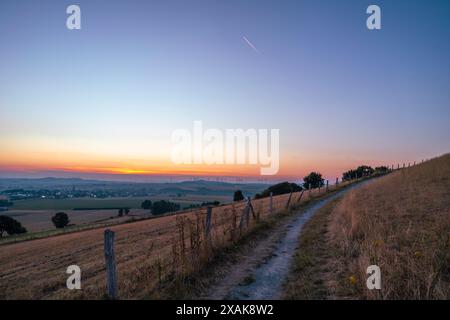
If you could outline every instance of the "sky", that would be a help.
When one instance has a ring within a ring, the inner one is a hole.
[[[119,177],[175,175],[206,176],[243,176],[260,177],[258,165],[177,165],[171,162],[172,132],[181,128],[192,130],[194,121],[202,121],[204,127],[222,130],[239,128],[280,129],[280,167],[278,175],[266,179],[299,178],[314,170],[330,178],[358,165],[388,165],[420,161],[450,151],[450,1],[310,0],[220,0],[215,1],[173,0],[130,1],[120,0],[58,1],[1,0],[0,5],[0,177],[76,176],[81,177]],[[66,8],[73,3],[81,7],[81,30],[66,29]],[[375,4],[381,8],[381,30],[370,30],[366,28],[367,6]]]

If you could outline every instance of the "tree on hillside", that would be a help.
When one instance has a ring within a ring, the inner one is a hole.
[[[352,169],[347,171],[342,174],[342,181],[349,181],[355,179],[357,174],[355,170]]]
[[[324,179],[323,179],[321,174],[317,172],[311,172],[309,175],[303,178],[303,186],[305,189],[309,189],[309,187],[314,188],[318,188],[324,185]]]
[[[62,212],[58,212],[51,219],[56,228],[63,228],[67,226],[70,221],[68,216],[66,213]]]
[[[358,173],[358,178],[362,177],[366,177],[370,176],[374,173],[374,169],[373,168],[369,166],[363,165],[364,166],[359,166],[356,170]]]
[[[376,167],[374,171],[374,174],[380,175],[385,174],[390,172],[390,169],[388,167],[384,166],[379,166],[381,167]]]
[[[122,217],[124,213],[124,209],[120,208],[118,211],[118,217]]]
[[[375,171],[372,167],[364,165],[362,165],[355,169],[352,169],[348,171],[343,173],[342,180],[344,181],[348,181],[359,178],[367,177],[372,175]]]
[[[158,215],[169,212],[177,211],[180,209],[180,205],[169,201],[164,200],[160,200],[153,203],[151,210],[153,215]]]
[[[150,200],[146,200],[142,202],[141,207],[142,209],[146,209],[150,210],[152,207],[152,201]]]
[[[275,197],[276,194],[277,195],[286,194],[292,192],[297,192],[302,190],[302,187],[294,183],[284,182],[282,182],[269,187],[259,194],[255,194],[255,199],[263,198],[266,197],[270,196],[271,191]]]
[[[129,208],[125,208],[124,210],[124,214],[127,215],[129,215],[130,211],[130,209]]]
[[[244,196],[241,190],[236,190],[234,193],[233,201],[235,201],[235,202],[244,200]]]
[[[9,235],[18,234],[27,232],[26,228],[23,227],[20,222],[8,216],[0,215],[0,238],[3,237],[3,233],[5,233],[5,232]]]

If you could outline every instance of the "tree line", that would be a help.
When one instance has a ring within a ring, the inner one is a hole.
[[[179,204],[164,200],[161,200],[153,202],[150,200],[146,200],[141,203],[141,208],[150,210],[153,215],[160,215],[169,212],[177,211],[181,209]]]
[[[273,196],[285,194],[293,192],[298,192],[304,190],[319,188],[325,186],[325,181],[322,177],[322,174],[318,172],[312,172],[304,177],[302,183],[291,183],[286,181],[271,186],[254,196],[254,199],[269,197],[272,192]],[[384,166],[375,167],[375,168],[366,165],[362,165],[356,168],[348,170],[342,174],[342,181],[350,181],[356,179],[386,174],[391,171],[388,167]],[[245,198],[241,190],[236,190],[233,199],[235,202],[244,200]]]

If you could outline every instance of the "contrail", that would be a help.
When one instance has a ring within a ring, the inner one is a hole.
[[[260,53],[256,47],[244,36],[243,37],[244,41],[258,54],[260,54]]]

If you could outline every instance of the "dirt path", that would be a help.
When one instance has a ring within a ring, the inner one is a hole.
[[[282,286],[287,277],[295,251],[297,247],[300,234],[304,225],[314,214],[319,209],[328,203],[352,189],[361,186],[364,182],[342,190],[303,209],[286,218],[278,225],[270,233],[267,237],[246,248],[237,261],[224,266],[216,274],[216,279],[222,279],[212,283],[204,293],[198,298],[219,300],[222,299],[252,300],[257,299],[280,299],[282,292]]]

